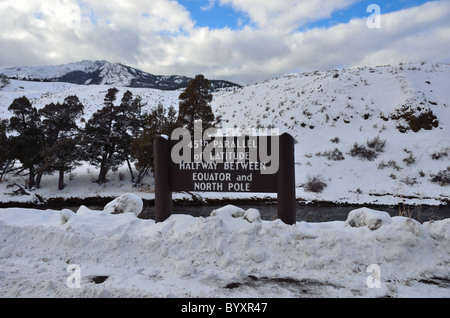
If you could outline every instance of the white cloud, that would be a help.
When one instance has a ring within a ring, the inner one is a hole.
[[[69,0],[54,0],[56,1],[42,2],[39,9],[42,15],[42,20],[50,20],[54,23],[65,25],[69,28],[81,28],[81,10],[80,6],[76,2]]]
[[[426,4],[420,7],[381,16],[381,29],[368,29],[365,19],[352,20],[350,23],[337,25],[328,29],[317,29],[304,32],[301,37],[303,42],[293,41],[293,48],[287,59],[286,65],[299,65],[299,69],[317,69],[332,68],[341,66],[348,67],[352,66],[386,64],[402,62],[437,61],[449,61],[450,43],[450,22],[447,18],[450,14],[450,3],[445,1]]]
[[[98,0],[85,0],[81,2],[74,0],[35,0],[31,1],[19,0],[0,0],[0,65],[5,66],[22,65],[26,64],[37,65],[44,63],[62,63],[84,59],[107,59],[123,62],[136,62],[146,46],[151,46],[157,40],[160,33],[165,33],[173,35],[189,32],[193,29],[194,24],[190,18],[189,12],[175,1],[161,0],[146,1],[142,0],[126,1],[112,0],[107,2]],[[12,47],[20,52],[9,52]]]
[[[215,5],[216,1],[217,0],[208,0],[208,4],[204,6],[201,6],[200,9],[204,11],[207,11],[212,10]]]
[[[249,0],[245,2],[234,0],[219,0],[221,5],[231,5],[249,16],[253,23],[238,30],[227,29],[213,29],[196,27],[188,11],[175,0],[137,0],[133,1],[69,0],[0,0],[0,67],[65,63],[88,59],[102,59],[131,65],[155,74],[181,74],[191,76],[201,73],[210,78],[220,78],[236,81],[242,84],[262,80],[288,72],[330,68],[421,61],[449,61],[450,43],[450,1],[432,1],[419,7],[383,15],[380,29],[368,29],[365,19],[357,19],[328,28],[298,31],[298,27],[309,21],[324,17],[356,0],[329,0],[279,1]]]
[[[392,64],[401,62],[440,61],[450,62],[450,22],[447,17],[450,16],[450,2],[431,2],[418,8],[382,15],[381,29],[371,29],[367,27],[366,18],[353,20],[348,23],[336,25],[330,28],[320,28],[299,32],[292,32],[286,35],[284,31],[256,29],[249,27],[239,30],[224,29],[220,30],[209,30],[205,28],[193,30],[188,36],[173,38],[167,45],[170,49],[161,52],[171,52],[167,55],[158,56],[167,62],[164,69],[174,72],[181,69],[191,75],[195,72],[201,72],[208,76],[237,80],[243,83],[253,82],[296,70],[303,71],[367,65]],[[151,63],[144,66],[152,70]]]
[[[245,13],[258,28],[265,29],[274,29],[288,31],[288,32],[296,29],[308,22],[314,21],[325,18],[329,18],[333,12],[349,6],[362,0],[276,0],[249,0],[245,1],[239,0],[219,0],[222,5],[231,5],[234,9]]]

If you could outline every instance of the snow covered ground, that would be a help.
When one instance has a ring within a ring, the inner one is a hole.
[[[229,205],[213,211],[209,217],[198,218],[187,215],[173,215],[162,223],[136,218],[136,211],[112,215],[112,210],[96,211],[81,206],[76,214],[70,210],[0,209],[0,297],[202,297],[245,298],[342,297],[450,297],[450,219],[421,223],[405,217],[391,217],[386,213],[363,208],[350,212],[347,220],[321,223],[298,222],[290,226],[278,220],[262,221],[256,209],[245,210]]]

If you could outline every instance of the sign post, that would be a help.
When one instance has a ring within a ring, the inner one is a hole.
[[[277,194],[278,214],[278,218],[287,224],[296,224],[296,205],[295,182],[294,148],[294,140],[292,136],[286,133],[279,137],[280,160],[279,169],[277,175]]]
[[[170,161],[171,163],[169,142],[168,138],[161,136],[157,136],[154,141],[154,167],[155,189],[155,222],[161,222],[168,218],[171,214],[172,208],[172,192],[170,182],[170,177],[171,173],[170,168]]]
[[[170,216],[172,208],[172,191],[227,192],[244,192],[277,193],[278,209],[278,217],[287,224],[295,224],[296,220],[295,174],[294,157],[294,138],[286,133],[279,136],[216,136],[205,139],[191,140],[186,141],[157,136],[154,143],[155,169],[155,222],[161,222]]]

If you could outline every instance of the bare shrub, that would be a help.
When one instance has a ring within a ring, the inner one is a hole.
[[[402,168],[397,165],[396,161],[392,160],[389,160],[386,164],[383,160],[380,164],[378,164],[377,168],[379,169],[383,169],[387,167],[390,167],[398,171],[402,169]]]
[[[308,180],[304,187],[305,189],[305,191],[318,193],[322,192],[327,185],[323,180],[321,176],[314,176],[312,177],[308,176]]]
[[[377,158],[379,152],[383,152],[386,144],[386,140],[381,140],[379,136],[378,136],[371,140],[367,140],[367,144],[368,148],[364,146],[357,143],[355,143],[350,151],[350,155],[354,157],[357,156],[361,158],[362,159],[366,159],[370,161],[372,161],[376,158]]]
[[[339,143],[340,139],[337,137],[334,138],[330,140],[332,143],[337,143],[335,144]]]
[[[446,149],[443,149],[443,150],[439,152],[437,151],[431,155],[431,158],[434,160],[439,160],[439,159],[444,157],[448,157],[448,153]]]
[[[417,178],[413,177],[406,177],[400,180],[400,181],[406,184],[407,185],[411,186],[417,184],[418,182],[417,183]]]
[[[346,159],[345,158],[342,152],[337,148],[333,149],[335,150],[331,150],[315,154],[318,156],[323,156],[327,157],[328,160],[338,161]]]
[[[431,179],[430,180],[431,182],[439,184],[441,186],[443,186],[450,185],[450,167],[447,167],[447,169],[439,171],[437,174],[433,175],[431,175]]]
[[[367,142],[367,146],[377,152],[383,152],[386,142],[386,140],[381,140],[379,136],[377,136],[372,140],[368,140]]]
[[[412,165],[416,162],[416,158],[411,154],[413,153],[409,153],[409,157],[403,159],[403,163],[404,162],[408,165],[406,166],[410,166]]]
[[[354,143],[354,144],[350,151],[350,155],[354,157],[356,156],[361,158],[362,159],[366,159],[370,161],[372,161],[376,158],[378,154],[373,150],[371,149],[367,149],[367,148],[363,146],[358,144],[359,143]]]

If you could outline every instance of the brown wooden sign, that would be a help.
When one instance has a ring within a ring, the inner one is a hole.
[[[269,171],[271,165],[279,163],[267,162],[263,161],[258,152],[259,146],[262,139],[248,136],[241,137],[217,137],[210,140],[197,143],[201,151],[198,151],[202,160],[195,160],[194,155],[195,151],[191,151],[191,156],[188,162],[183,161],[176,163],[171,159],[171,187],[173,191],[230,192],[260,192],[264,193],[277,192],[276,183],[277,177],[275,171]],[[272,143],[271,136],[267,136],[264,141],[269,145],[268,149],[270,155],[270,146]],[[172,150],[178,141],[171,140]],[[211,151],[206,151],[209,144]],[[195,144],[194,140],[191,145]]]
[[[287,224],[292,224],[296,223],[295,194],[294,148],[293,138],[288,134],[284,134],[280,136],[241,136],[213,137],[198,140],[181,138],[173,140],[160,136],[155,139],[154,147],[155,159],[155,222],[163,221],[171,214],[172,204],[172,191],[220,192],[277,193],[278,205],[278,217]]]

